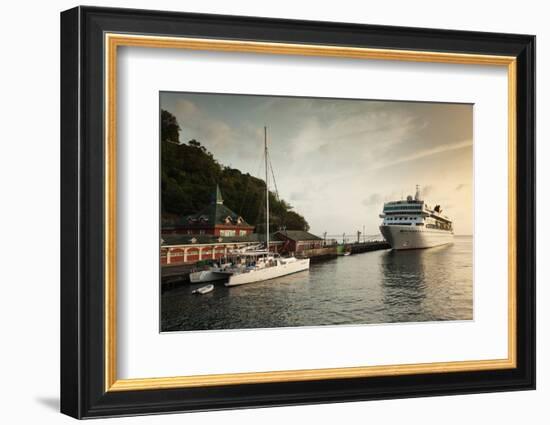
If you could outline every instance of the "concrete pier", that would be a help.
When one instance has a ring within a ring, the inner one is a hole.
[[[390,244],[385,241],[371,241],[369,242],[364,242],[347,244],[348,250],[353,254],[355,254],[380,250],[390,249],[391,248]]]
[[[208,268],[205,266],[200,267],[195,264],[188,265],[161,266],[161,289],[162,291],[176,287],[185,284],[189,284],[189,276],[191,272],[196,271]]]
[[[309,258],[311,262],[317,262],[337,257],[337,247],[335,244],[334,246],[312,249],[305,250],[301,253],[300,257],[305,258]]]

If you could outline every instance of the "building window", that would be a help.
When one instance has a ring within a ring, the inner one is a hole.
[[[232,230],[222,229],[224,230],[220,230],[220,236],[236,236],[236,230]]]
[[[245,230],[240,230],[239,235],[241,236],[245,236],[247,233],[247,231]]]
[[[204,235],[205,234],[205,230],[200,230],[199,233],[200,235]]]

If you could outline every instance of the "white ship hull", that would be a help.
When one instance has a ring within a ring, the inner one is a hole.
[[[394,250],[419,249],[428,248],[452,243],[454,235],[452,231],[446,230],[425,228],[424,226],[398,225],[381,225],[380,230],[384,238],[391,246]]]
[[[206,282],[217,281],[227,279],[227,275],[225,275],[208,270],[200,271],[190,273],[189,278],[191,283],[201,283]]]
[[[259,268],[230,275],[228,282],[225,283],[225,286],[234,286],[257,282],[268,280],[295,273],[308,270],[310,261],[309,259],[298,259],[289,261],[281,260],[279,264],[271,267]]]

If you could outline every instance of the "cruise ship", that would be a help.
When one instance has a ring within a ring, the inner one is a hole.
[[[398,250],[428,248],[452,243],[454,234],[452,220],[444,215],[440,205],[436,205],[432,208],[422,200],[419,187],[417,184],[415,197],[408,196],[406,200],[388,202],[384,204],[383,211],[380,215],[383,221],[379,228],[383,236],[393,249]]]

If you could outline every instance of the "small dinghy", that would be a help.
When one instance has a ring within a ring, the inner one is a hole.
[[[213,283],[199,288],[192,291],[192,294],[205,294],[210,292],[213,291],[214,287]]]

